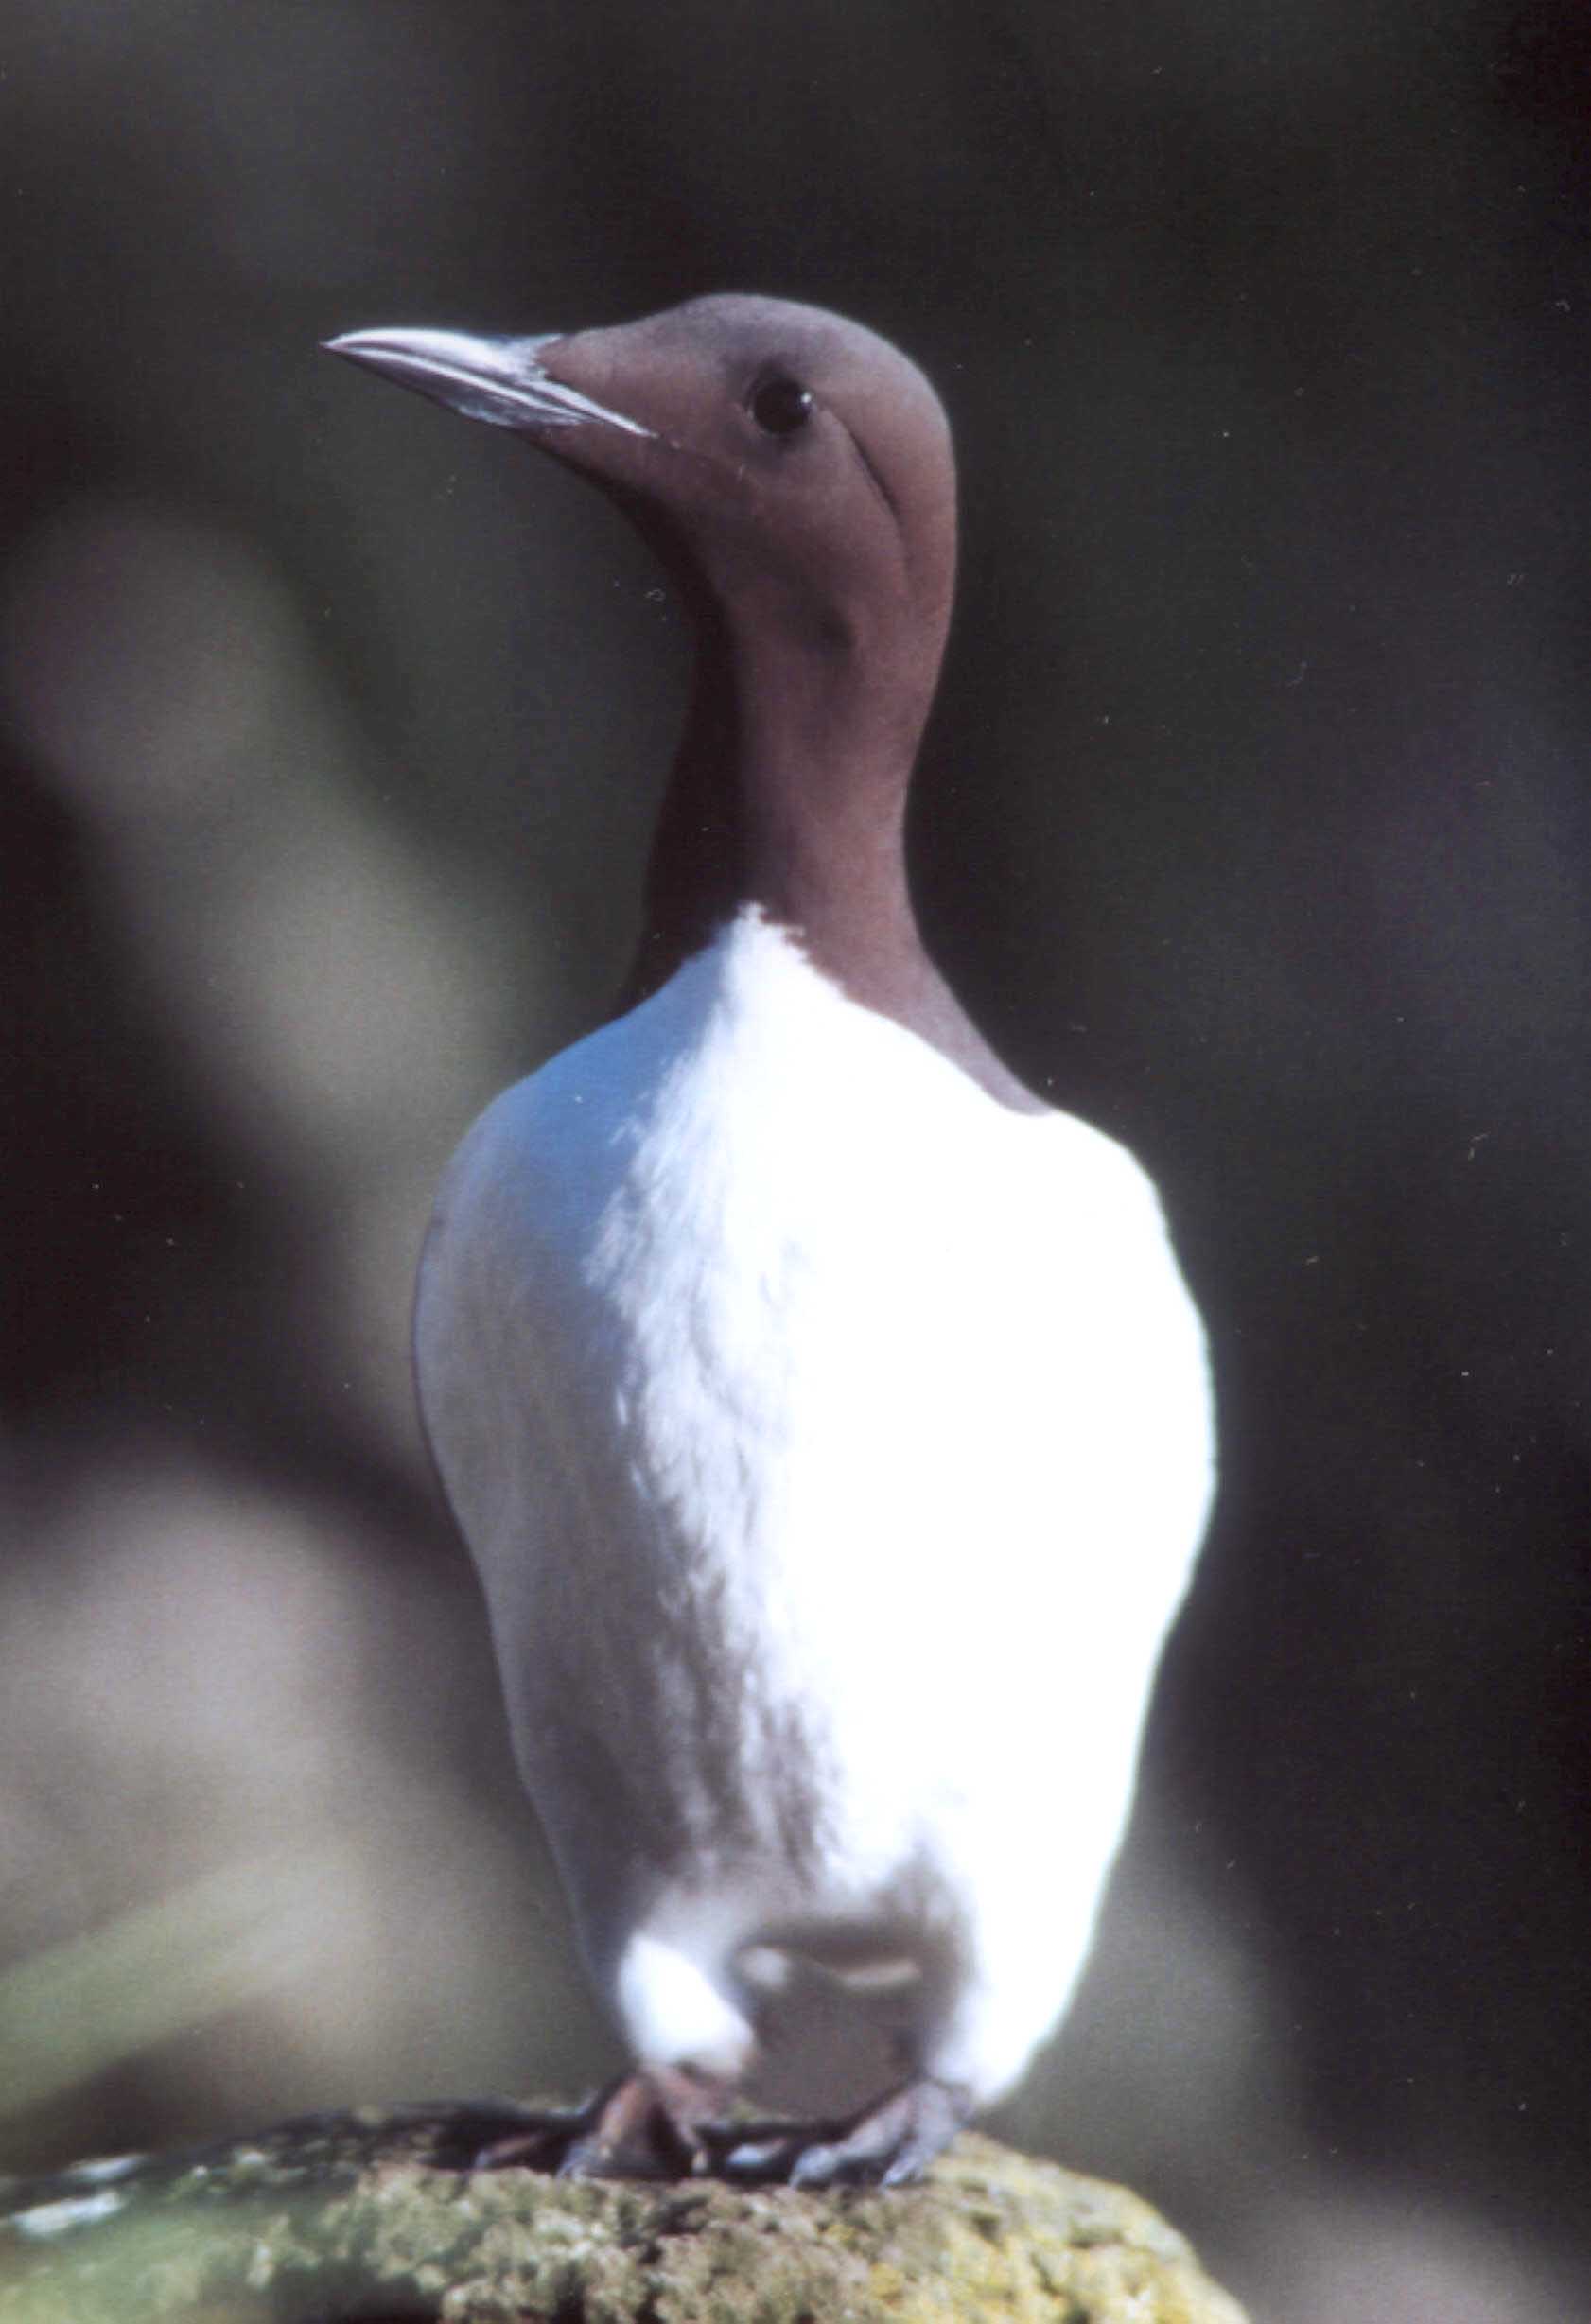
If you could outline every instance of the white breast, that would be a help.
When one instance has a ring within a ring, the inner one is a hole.
[[[776,929],[746,914],[655,998],[504,1094],[466,1139],[445,1184],[422,1277],[416,1340],[424,1408],[445,1482],[484,1581],[520,1761],[568,1876],[591,1949],[610,1953],[661,1887],[708,1900],[739,1942],[761,1922],[874,1911],[934,1892],[936,1912],[1045,1920],[1027,2014],[1059,2009],[1121,1826],[1151,1671],[1199,1537],[1210,1490],[1210,1424],[1201,1333],[1168,1249],[1152,1188],[1121,1148],[1069,1117],[1003,1109],[918,1038],[846,1000]],[[1088,1861],[1087,1896],[1057,1896],[1035,1846],[1035,1816],[1054,1813],[1056,1861]]]

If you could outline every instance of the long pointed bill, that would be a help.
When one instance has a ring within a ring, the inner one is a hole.
[[[557,343],[560,334],[516,339],[498,339],[427,329],[379,329],[349,333],[324,342],[326,349],[418,392],[461,413],[491,424],[532,430],[592,422],[641,437],[651,437],[656,432],[551,376],[543,367],[540,352]]]

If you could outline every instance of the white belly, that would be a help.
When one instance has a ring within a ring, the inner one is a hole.
[[[774,930],[745,918],[648,1004],[504,1095],[470,1134],[445,1188],[422,1281],[417,1337],[423,1402],[445,1482],[483,1576],[520,1761],[586,1924],[644,1915],[659,1893],[707,1899],[738,1942],[764,1923],[917,1910],[962,1916],[1062,1909],[1034,1820],[1053,1817],[1057,1859],[1091,1865],[1082,1936],[1121,1826],[1154,1662],[1197,1547],[1210,1490],[1210,1428],[1202,1341],[1145,1179],[1118,1147],[1069,1118],[1004,1110],[917,1038],[844,1000]]]

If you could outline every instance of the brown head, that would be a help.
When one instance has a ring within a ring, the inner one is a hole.
[[[791,650],[827,657],[897,655],[906,644],[932,684],[950,614],[954,561],[954,473],[948,425],[935,391],[906,357],[868,329],[814,307],[744,294],[705,297],[632,323],[561,336],[499,341],[432,331],[360,331],[330,342],[332,349],[474,417],[510,428],[597,481],[642,514],[649,531],[671,536],[708,584],[730,629],[748,640],[770,632]]]
[[[470,416],[512,428],[597,481],[632,515],[687,590],[702,629],[694,702],[653,852],[648,930],[626,999],[654,988],[741,902],[755,901],[798,935],[816,961],[858,996],[957,1052],[976,1044],[978,1075],[1007,1096],[1009,1077],[993,1063],[922,955],[906,891],[902,830],[906,790],[938,673],[953,593],[956,491],[949,426],[935,393],[915,364],[872,331],[816,307],[739,293],[706,297],[621,326],[515,341],[423,330],[365,330],[328,342],[343,355]]]

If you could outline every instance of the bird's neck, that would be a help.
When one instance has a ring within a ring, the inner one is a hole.
[[[745,832],[744,897],[798,936],[818,964],[847,986],[858,986],[865,953],[883,944],[921,952],[909,895],[905,849],[906,797],[933,692],[885,638],[806,645],[778,638],[745,649],[741,660],[738,763],[735,776]]]
[[[656,988],[738,909],[751,904],[792,934],[818,967],[861,998],[875,955],[922,956],[907,884],[903,820],[912,768],[932,695],[932,673],[925,683],[889,655],[887,640],[814,642],[778,636],[737,638],[711,606],[696,609],[702,634],[689,714],[659,818],[649,865],[642,935],[624,997],[626,1006]]]
[[[815,967],[859,1003],[909,1028],[951,1058],[990,1095],[1018,1111],[1043,1111],[1043,1106],[993,1055],[943,981],[922,945],[908,889],[904,824],[911,773],[933,696],[941,641],[877,631],[865,638],[804,639],[768,629],[737,638],[710,599],[695,603],[700,641],[690,712],[660,813],[650,862],[641,936],[619,1005],[626,1011],[656,990],[741,909],[753,905],[790,935]]]

